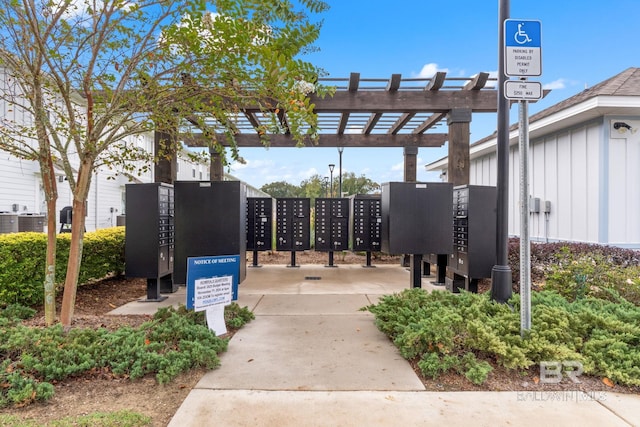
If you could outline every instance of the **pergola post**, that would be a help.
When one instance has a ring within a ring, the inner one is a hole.
[[[418,147],[404,147],[404,182],[417,182],[417,161]],[[422,255],[410,254],[404,254],[401,261],[401,265],[404,267],[410,267],[412,287],[421,287],[417,285],[421,280],[421,271],[420,260],[415,261],[417,256],[421,259]]]
[[[417,182],[417,161],[418,147],[404,147],[404,182]]]
[[[154,130],[154,152],[158,159],[154,164],[154,181],[164,183],[173,184],[177,177],[177,164],[176,141],[177,128],[172,131],[162,130]],[[158,156],[159,152],[167,155]]]
[[[469,150],[470,140],[470,135],[471,109],[465,108],[451,110],[447,119],[449,134],[448,156],[449,160],[448,163],[447,180],[455,186],[469,184],[470,176],[470,154]]]
[[[210,181],[224,181],[224,174],[222,158],[221,154],[215,149],[210,149],[210,154],[211,158],[210,163]]]

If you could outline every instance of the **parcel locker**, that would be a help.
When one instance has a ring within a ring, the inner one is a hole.
[[[488,186],[464,185],[454,187],[453,200],[453,228],[452,232],[453,248],[448,261],[446,284],[447,289],[454,292],[461,288],[471,291],[477,291],[477,279],[492,277],[491,273],[496,261],[497,191],[496,187]]]
[[[451,240],[452,202],[453,187],[452,183],[396,182],[382,184],[381,204],[382,208],[382,251],[391,254],[450,254],[452,250]]]
[[[125,276],[131,277],[147,278],[147,300],[154,301],[164,299],[159,294],[173,292],[178,288],[173,286],[171,274],[174,268],[174,191],[173,185],[162,183],[141,183],[139,184],[126,184],[125,189],[125,202],[127,221],[125,232]]]
[[[239,284],[246,278],[246,184],[239,181],[208,181],[204,182],[192,181],[178,181],[174,183],[175,193],[175,238],[176,242],[174,274],[174,281],[180,284],[186,284],[187,262],[188,257],[232,255],[239,255],[240,260],[239,273]]]

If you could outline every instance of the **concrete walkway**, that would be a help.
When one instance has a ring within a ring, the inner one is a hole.
[[[377,301],[382,295],[398,292],[409,287],[409,271],[397,265],[379,265],[374,268],[340,264],[337,268],[303,265],[298,268],[268,265],[258,268],[248,268],[247,278],[240,286],[238,304],[251,308],[257,318],[235,334],[226,353],[221,356],[221,367],[206,374],[186,398],[170,423],[171,427],[196,426],[423,426],[443,423],[448,426],[487,426],[506,425],[529,426],[640,426],[640,396],[611,393],[588,395],[578,392],[427,392],[407,361],[402,358],[393,344],[375,327],[373,315],[359,309]],[[184,303],[185,293],[183,288],[161,303],[135,302],[118,309],[112,313],[146,313],[162,305]],[[423,289],[433,289],[432,278],[423,278]]]

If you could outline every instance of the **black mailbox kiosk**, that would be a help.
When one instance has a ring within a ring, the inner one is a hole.
[[[327,267],[334,267],[333,260],[333,252],[336,251],[348,250],[349,240],[349,199],[345,198],[315,198],[315,251],[327,251],[329,255],[329,261]]]
[[[125,233],[125,276],[130,277],[141,277],[147,279],[147,297],[145,301],[161,301],[166,298],[160,293],[171,293],[177,290],[172,281],[172,274],[174,267],[174,189],[172,185],[161,183],[144,183],[140,184],[126,184],[125,189],[125,202],[127,218],[127,225]]]
[[[453,214],[452,201],[453,185],[449,183],[403,182],[391,182],[382,185],[381,203],[382,209],[382,251],[391,254],[411,254],[411,282],[413,287],[421,287],[422,255],[431,253],[444,254],[450,254],[452,250],[451,241],[451,219]]]
[[[371,262],[371,253],[381,251],[382,228],[382,221],[381,198],[379,194],[352,195],[350,205],[351,211],[350,238],[353,251],[366,251],[366,267],[372,267]]]
[[[208,181],[204,182],[192,181],[178,181],[174,183],[175,193],[176,263],[174,269],[174,282],[186,285],[187,261],[188,257],[232,255],[239,255],[240,259],[239,284],[246,278],[246,184],[239,181]]]
[[[446,289],[456,293],[461,289],[477,293],[477,285],[478,279],[491,277],[491,271],[496,262],[496,215],[497,191],[496,187],[486,186],[465,185],[455,187],[453,197],[453,250],[450,255],[445,282]]]
[[[247,251],[253,251],[253,267],[259,267],[258,262],[258,251],[268,251],[273,249],[272,235],[273,231],[273,199],[268,197],[247,197]]]
[[[278,198],[276,201],[276,250],[281,251],[291,251],[291,263],[288,267],[296,267],[295,254],[296,251],[310,250],[310,198]]]

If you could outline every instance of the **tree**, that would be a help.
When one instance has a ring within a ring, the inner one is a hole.
[[[303,180],[300,185],[300,188],[302,195],[301,197],[306,197],[311,199],[311,203],[313,204],[316,198],[327,197],[326,194],[327,190],[326,185],[322,176],[316,174],[306,180]]]
[[[379,191],[380,185],[368,178],[363,175],[356,177],[355,173],[351,172],[347,172],[342,174],[342,191],[347,195],[363,194],[367,194]]]
[[[263,185],[260,189],[275,198],[297,197],[301,197],[301,191],[300,187],[296,186],[285,181],[279,181]]]
[[[224,133],[231,144],[231,157],[238,158],[238,149],[233,143],[236,118],[248,104],[259,109],[272,120],[258,131],[268,144],[268,133],[288,132],[298,141],[317,138],[316,118],[307,96],[310,90],[323,91],[312,84],[320,70],[297,58],[318,36],[320,26],[309,21],[307,14],[319,13],[327,8],[323,1],[300,0],[301,10],[295,10],[289,2],[280,0],[220,0],[212,3],[215,13],[207,12],[205,3],[196,1],[181,2],[105,0],[101,2],[86,0],[37,3],[33,0],[1,1],[0,16],[3,65],[9,70],[9,80],[26,100],[20,106],[34,118],[14,127],[32,127],[27,146],[37,140],[39,147],[37,159],[46,173],[51,174],[52,167],[45,164],[54,161],[63,168],[73,194],[73,218],[70,249],[60,319],[62,325],[69,326],[73,315],[84,233],[85,205],[93,172],[102,167],[134,174],[149,166],[150,154],[130,143],[132,138],[158,127],[176,132],[184,118],[210,136],[209,147],[224,156],[225,150],[216,135]],[[177,141],[175,135],[165,152],[155,153],[157,159],[175,152]],[[47,201],[56,199],[55,187],[45,185]],[[13,150],[14,154],[34,160],[35,155],[27,150]],[[55,218],[55,205],[52,212],[48,209],[49,218]],[[15,145],[2,147],[11,150]]]

